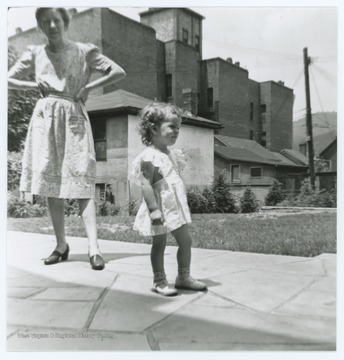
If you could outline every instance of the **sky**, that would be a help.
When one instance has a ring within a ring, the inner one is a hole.
[[[295,100],[293,112],[293,121],[305,116],[305,89],[303,51],[306,47],[311,58],[310,75],[311,107],[313,113],[321,111],[337,111],[337,22],[338,12],[336,8],[329,6],[300,7],[296,6],[275,7],[271,6],[247,6],[243,7],[233,6],[190,6],[189,8],[204,16],[203,25],[203,59],[218,57],[225,59],[231,57],[234,62],[239,61],[240,66],[248,70],[250,79],[260,82],[271,80],[284,82],[287,87],[294,89]],[[8,36],[15,34],[15,28],[20,27],[25,30],[36,26],[34,14],[35,7],[12,7],[8,12]],[[117,7],[111,9],[140,22],[139,13],[148,9],[148,7]],[[85,10],[85,7],[77,7],[78,12]]]

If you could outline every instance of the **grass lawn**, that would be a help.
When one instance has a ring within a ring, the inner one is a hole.
[[[336,253],[336,212],[301,213],[291,214],[268,214],[263,212],[252,214],[196,214],[192,215],[193,221],[190,227],[193,238],[193,247],[211,249],[218,249],[234,251],[311,257],[324,253]],[[143,237],[132,230],[134,217],[130,216],[98,217],[98,235],[99,239],[115,240],[119,241],[141,243],[150,243],[150,238]],[[49,217],[33,218],[22,219],[8,218],[8,230],[48,234],[54,234]],[[86,237],[81,219],[77,217],[66,217],[66,236]],[[168,236],[168,245],[176,245],[172,236]]]

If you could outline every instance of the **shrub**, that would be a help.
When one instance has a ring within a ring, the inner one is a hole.
[[[64,212],[65,216],[78,216],[80,215],[79,204],[78,200],[76,199],[65,199],[64,202]]]
[[[302,183],[300,191],[298,195],[292,195],[288,196],[285,200],[280,203],[280,205],[285,206],[308,207],[330,207],[328,208],[336,207],[337,205],[336,191],[334,190],[331,191],[323,190],[318,191],[312,188],[308,179],[305,179]]]
[[[128,205],[128,211],[125,213],[129,213],[129,215],[134,216],[137,214],[138,210],[139,207],[141,203],[138,200],[134,199],[130,199]]]
[[[196,187],[190,187],[187,192],[187,199],[188,205],[190,209],[190,212],[194,214],[203,213],[205,208],[206,208],[206,199],[200,190]]]
[[[213,186],[213,191],[215,203],[215,212],[226,213],[232,213],[237,212],[236,204],[235,199],[232,193],[231,193],[229,184],[226,183],[224,174],[220,174],[216,180]]]
[[[274,179],[273,184],[270,188],[268,193],[265,198],[265,205],[269,206],[273,206],[281,202],[284,198],[284,197],[281,185],[276,179]]]
[[[22,168],[22,152],[18,152],[12,151],[14,152],[7,152],[7,181],[8,179],[7,186],[8,190],[13,190],[18,188],[19,186],[20,179]]]
[[[240,208],[242,213],[248,213],[255,212],[259,210],[259,204],[254,193],[253,192],[250,187],[247,187],[244,192],[241,198],[240,199]]]
[[[39,204],[32,205],[28,202],[21,200],[16,197],[12,195],[8,195],[7,210],[7,216],[9,217],[20,218],[39,217],[47,215],[47,208],[42,206]]]
[[[205,202],[204,213],[214,213],[216,209],[216,203],[214,193],[212,188],[207,186],[207,187],[204,188],[202,194]]]
[[[96,202],[96,212],[97,216],[111,216],[118,215],[118,214],[120,210],[119,206],[115,204],[112,204],[108,201],[100,201]]]

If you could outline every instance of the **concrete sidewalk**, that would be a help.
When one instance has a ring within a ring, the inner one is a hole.
[[[100,240],[100,246],[106,262],[106,269],[102,271],[92,271],[87,254],[87,240],[83,238],[68,237],[71,250],[69,261],[46,267],[42,261],[55,247],[54,236],[16,232],[8,232],[7,243],[8,253],[7,290],[7,351],[53,351],[84,350],[109,351],[190,350],[194,351],[237,350],[336,350],[336,254],[326,254],[313,258],[267,255],[213,250],[193,249],[192,275],[208,284],[209,290],[204,293],[181,291],[177,297],[166,298],[151,292],[150,245]],[[177,272],[176,247],[166,247],[165,266],[169,281],[173,283]]]

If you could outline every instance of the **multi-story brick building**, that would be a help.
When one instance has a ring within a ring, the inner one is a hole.
[[[172,102],[193,114],[220,122],[223,127],[217,132],[228,136],[255,140],[271,151],[277,151],[292,147],[292,121],[293,91],[280,82],[268,81],[260,83],[250,79],[248,71],[240,67],[240,62],[233,63],[231,57],[225,60],[220,58],[202,60],[202,26],[203,16],[187,8],[153,8],[140,14],[141,22],[134,21],[107,8],[94,8],[78,13],[75,10],[69,33],[70,38],[82,42],[90,42],[96,44],[104,54],[113,59],[126,70],[127,78],[119,84],[123,90],[151,99]],[[20,54],[28,44],[42,43],[43,38],[34,28],[9,38],[9,44],[14,46]],[[113,91],[117,87],[113,85],[104,89],[99,89],[91,95],[99,95]]]

